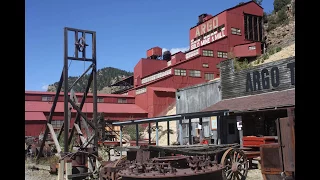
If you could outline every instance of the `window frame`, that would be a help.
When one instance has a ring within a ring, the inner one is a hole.
[[[201,71],[199,70],[189,70],[189,75],[190,77],[194,77],[201,78]],[[199,74],[199,76],[196,75]]]

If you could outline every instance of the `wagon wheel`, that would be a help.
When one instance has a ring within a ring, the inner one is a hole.
[[[248,172],[248,163],[247,158],[243,151],[238,149],[230,148],[223,154],[221,161],[221,164],[225,166],[224,172],[223,175],[224,179],[229,180],[245,180]]]

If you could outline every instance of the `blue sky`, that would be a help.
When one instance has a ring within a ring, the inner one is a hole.
[[[114,67],[132,72],[135,65],[141,58],[146,57],[146,50],[152,47],[157,46],[174,51],[188,48],[189,29],[197,23],[198,15],[205,13],[214,15],[226,9],[236,5],[243,0],[224,0],[220,1],[210,0],[195,1],[189,0],[128,0],[116,1],[106,0],[102,1],[66,0],[45,1],[37,0],[26,0],[25,33],[25,90],[45,91],[48,84],[51,84],[59,80],[63,66],[63,27],[69,27],[96,31],[97,41],[97,68],[100,69],[104,67]],[[88,62],[73,61],[69,70],[69,75],[74,76],[80,76],[89,65]],[[262,4],[265,12],[271,12],[273,8],[273,0],[264,0]]]

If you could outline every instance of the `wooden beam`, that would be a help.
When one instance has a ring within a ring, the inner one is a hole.
[[[58,141],[55,133],[53,128],[51,124],[47,123],[47,128],[48,126],[52,139],[53,139],[58,153],[62,152],[61,151],[61,148]]]
[[[77,123],[74,123],[74,125],[80,137],[80,139],[83,145],[85,143],[85,139]]]

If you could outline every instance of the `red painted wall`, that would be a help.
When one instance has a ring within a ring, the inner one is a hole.
[[[136,95],[136,97],[135,101],[136,105],[137,105],[142,108],[142,109],[147,111],[148,109],[148,89],[147,92],[140,94]]]
[[[116,120],[122,121],[132,119],[139,119],[144,118],[149,116],[146,114],[141,114],[135,113],[137,114],[127,113],[123,114],[115,113],[109,114],[111,113],[105,113],[104,115],[105,119]],[[64,115],[63,113],[59,113],[55,112],[52,118],[52,120],[64,120]],[[94,118],[93,117],[92,113],[85,113],[86,116],[90,119]],[[76,115],[76,113],[72,113],[71,118],[72,116],[72,122],[74,122]],[[46,118],[48,119],[49,115],[49,113],[45,113]]]
[[[102,98],[104,99],[104,103],[118,103],[118,98],[123,98],[127,99],[127,104],[134,104],[134,97],[132,96],[119,95],[116,97],[112,97],[98,96],[98,98]],[[28,101],[42,101],[42,96],[51,96],[53,102],[55,95],[42,95],[26,94],[25,96],[25,100]],[[90,97],[86,97],[86,102],[88,103],[92,103],[93,101],[93,97],[91,96],[92,97],[88,96]],[[64,100],[64,99],[63,95],[59,95],[58,102],[63,102]],[[82,99],[82,96],[78,96],[77,94],[78,100],[80,103]]]
[[[208,81],[206,80],[205,79],[205,75],[203,75],[207,72],[210,73],[214,73],[215,78],[219,77],[219,71],[216,66],[222,59],[223,58],[201,57],[197,57],[197,58],[193,60],[189,60],[174,67],[173,66],[173,71],[174,73],[174,69],[186,69],[187,71],[187,75],[185,76],[177,76],[173,75],[162,78],[158,81],[149,84],[147,83],[146,82],[146,86],[142,86],[137,89],[139,89],[147,86],[150,87],[168,87],[176,89],[182,88],[193,85],[203,83]],[[141,95],[137,95],[135,100],[136,104],[137,105],[141,107],[142,109],[146,110],[150,113],[151,112],[146,109],[152,104],[147,104],[145,103],[150,101],[147,99],[152,97],[145,95],[147,94],[139,94]],[[189,70],[200,70],[201,72],[201,77],[190,77],[189,74]],[[209,68],[205,68],[203,67],[203,63],[207,63],[209,66]],[[147,88],[147,92],[149,91]]]
[[[38,137],[39,135],[43,130],[44,133],[46,126],[45,128],[45,123],[47,122],[39,121],[33,121],[31,122],[25,121],[25,136],[31,136]]]
[[[134,86],[136,86],[140,85],[139,78],[136,79],[136,77],[140,77],[140,79],[141,79],[147,76],[164,68],[167,66],[167,61],[162,60],[146,59],[141,59],[134,68],[134,75],[135,79]]]
[[[243,45],[235,46],[234,51],[234,55],[237,57],[247,57],[261,55],[261,43],[259,42],[255,42],[257,43],[251,43]],[[256,49],[250,50],[249,49],[250,46],[255,46]]]
[[[164,112],[167,108],[169,106],[174,102],[175,102],[175,92],[164,92],[154,91],[153,96],[153,112],[151,112],[149,113],[149,117],[160,116],[158,115]]]
[[[190,41],[195,38],[196,38],[196,34],[197,28],[199,29],[200,33],[201,36],[202,34],[202,27],[206,26],[205,32],[208,32],[207,29],[208,31],[207,27],[209,27],[210,22],[213,28],[215,28],[224,24],[226,25],[227,18],[226,16],[226,12],[222,12],[224,13],[218,14],[218,15],[211,18],[199,25],[194,27],[191,30],[190,28],[189,35],[189,41]],[[214,19],[217,18],[218,20],[216,25],[213,20]]]
[[[171,66],[177,63],[177,62],[181,62],[181,61],[185,60],[185,54],[181,52],[179,52],[177,53],[171,57]]]
[[[228,23],[226,27],[227,27],[228,37],[229,35],[228,41],[230,42],[228,42],[231,49],[236,45],[241,44],[245,44],[250,42],[252,41],[249,41],[245,40],[245,36],[244,19],[244,13],[251,14],[259,16],[263,16],[263,9],[256,4],[254,3],[250,3],[248,4],[231,10],[227,12],[227,19]],[[241,35],[237,35],[231,34],[231,30],[232,26],[234,28],[239,28],[241,31]]]

